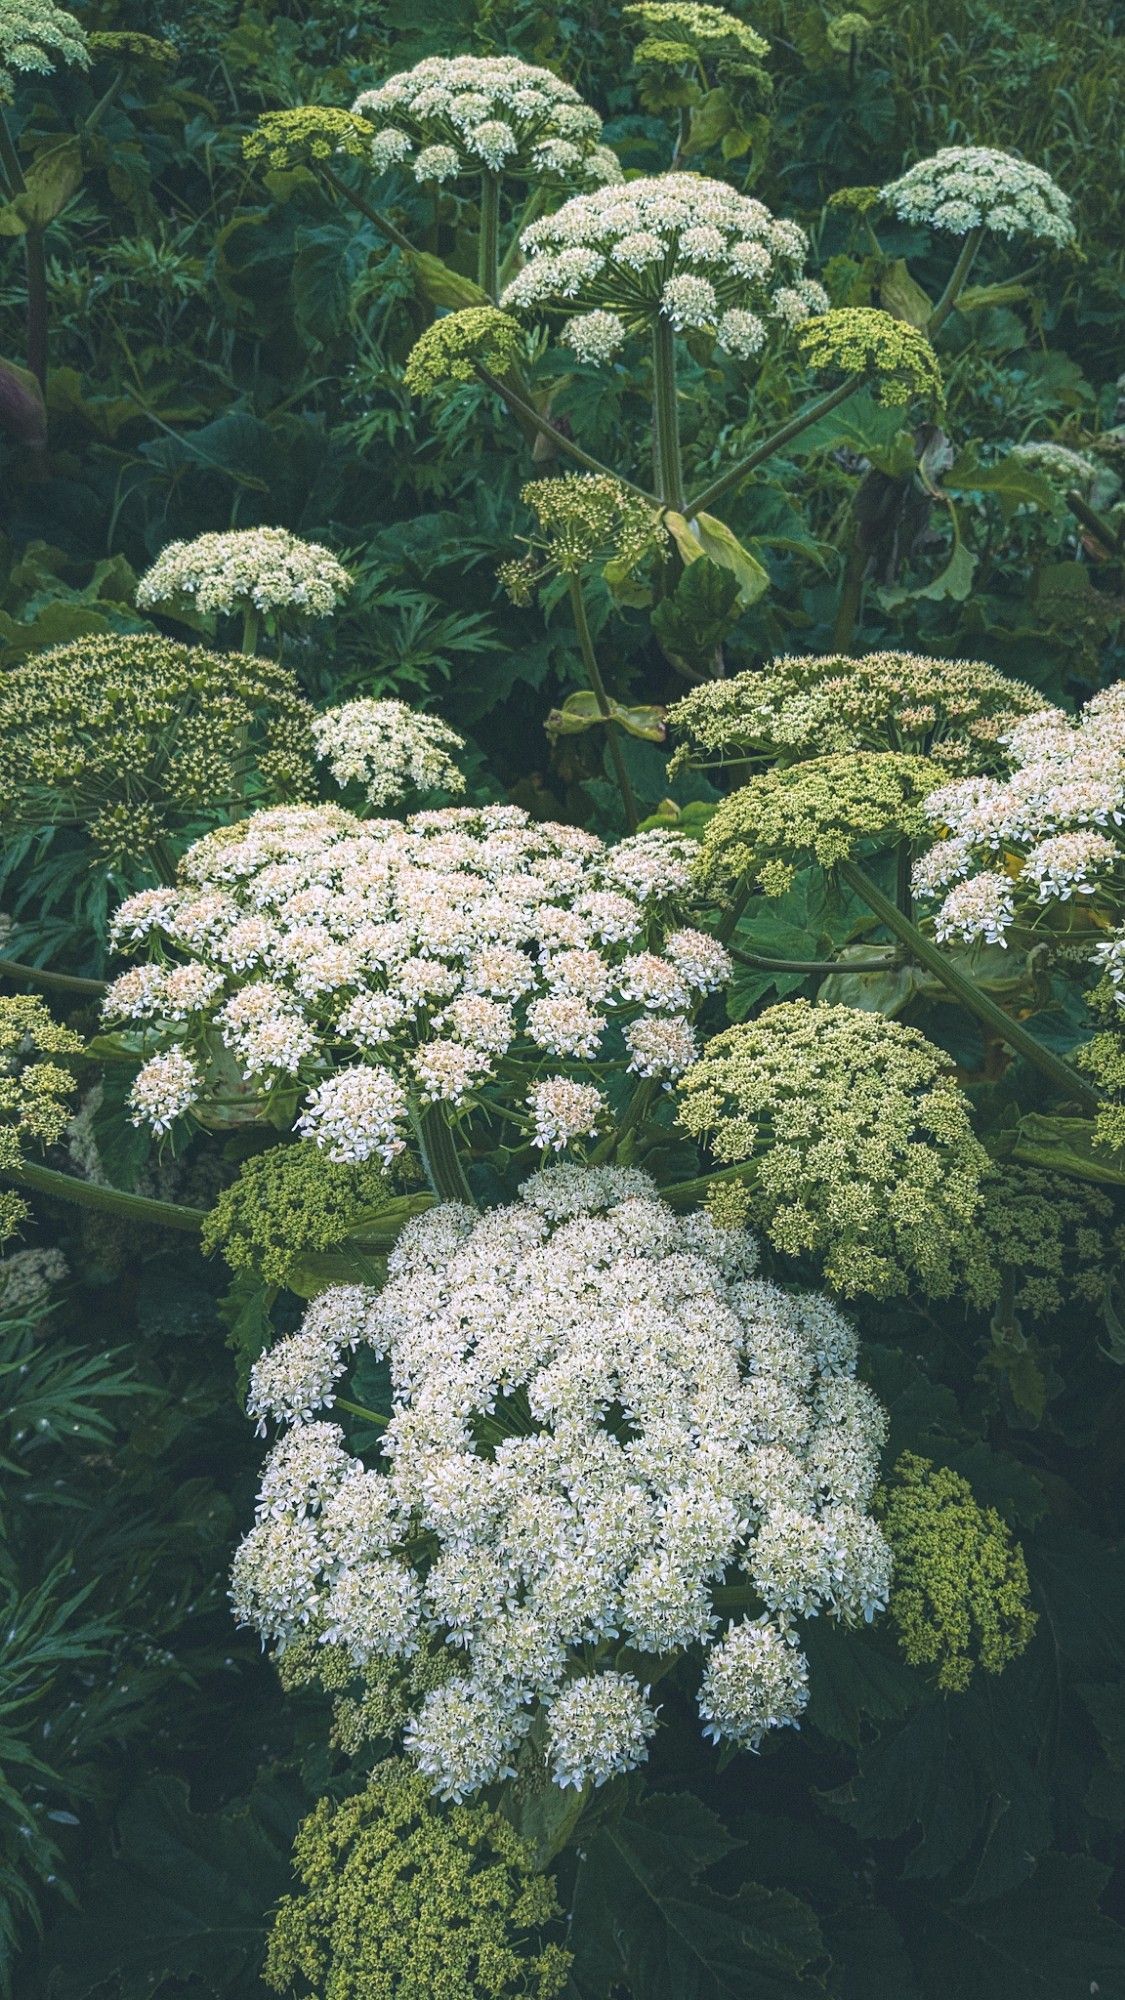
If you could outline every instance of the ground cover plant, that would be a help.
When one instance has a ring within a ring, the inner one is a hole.
[[[1122,1443],[1125,1408],[1125,701],[1122,697],[1121,46],[1110,0],[698,4],[242,0],[0,0],[0,1458],[0,1988],[21,2000],[529,1995],[577,2000],[1068,2000],[1125,1993]]]

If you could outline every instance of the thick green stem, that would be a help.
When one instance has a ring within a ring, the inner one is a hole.
[[[0,977],[16,983],[42,986],[49,989],[82,994],[92,997],[104,995],[107,989],[105,982],[62,973],[25,964],[19,961],[0,958]]]
[[[597,661],[579,577],[572,572],[568,579],[570,599],[583,664],[600,713],[605,724],[609,750],[621,796],[629,833],[635,832],[639,823],[637,804],[625,762],[619,734],[619,730]]]
[[[198,1234],[206,1218],[206,1211],[137,1195],[65,1174],[29,1161],[22,1161],[17,1165],[0,1167],[0,1178],[21,1187],[83,1207],[119,1215],[141,1225],[165,1227]]]
[[[324,179],[340,197],[352,205],[389,241],[404,251],[412,252],[414,248],[410,240],[389,218],[373,208],[329,167],[321,163],[319,169]]]
[[[869,558],[867,553],[861,546],[857,526],[853,521],[851,542],[846,559],[841,586],[841,591],[833,626],[833,645],[841,652],[846,653],[850,647],[860,615],[863,593],[863,584]]]
[[[751,969],[809,976],[840,974],[873,974],[894,970],[900,962],[896,956],[889,953],[880,958],[848,960],[791,960],[746,952],[728,943],[727,949],[733,959]]]
[[[477,1205],[466,1176],[454,1134],[439,1103],[422,1107],[412,1107],[411,1118],[425,1173],[439,1201],[457,1202],[473,1207]]]
[[[501,398],[510,410],[526,421],[531,427],[553,443],[558,450],[589,470],[610,478],[657,506],[656,496],[585,451],[524,398],[482,364],[474,362],[473,367],[478,379]]]
[[[964,287],[984,235],[983,226],[971,230],[965,238],[959,255],[949,280],[924,330],[931,343],[955,307],[959,296]]]
[[[39,228],[28,227],[24,239],[27,298],[27,359],[29,371],[36,377],[42,391],[46,391],[48,368],[48,295],[44,231]]]
[[[257,607],[252,604],[247,604],[243,616],[243,627],[241,643],[241,651],[245,654],[254,655],[257,651],[260,628],[260,615]]]
[[[1121,555],[1124,534],[1110,526],[1089,506],[1080,494],[1070,490],[1066,495],[1067,505],[1078,521],[1104,549],[1109,557]]]
[[[907,948],[911,956],[935,975],[955,998],[1005,1043],[1038,1068],[1065,1097],[1100,1107],[1101,1101],[1098,1091],[1067,1063],[1055,1055],[997,1005],[970,978],[963,974],[869,878],[856,864],[846,860],[837,864],[842,878]]]
[[[677,391],[675,333],[664,313],[658,313],[653,327],[653,402],[657,476],[660,501],[677,512],[684,512],[684,490],[680,442]]]
[[[48,311],[44,233],[40,227],[28,226],[24,236],[24,245],[27,303],[27,323],[26,346],[28,367],[44,391],[46,387],[48,351]],[[27,193],[27,183],[3,111],[0,106],[0,164],[12,198]]]
[[[334,1400],[334,1407],[380,1428],[386,1427],[391,1420],[389,1415],[383,1415],[337,1395]]]
[[[656,1079],[646,1078],[639,1083],[620,1123],[598,1146],[590,1156],[590,1165],[595,1166],[600,1165],[619,1154],[622,1142],[642,1122],[659,1088]]]
[[[842,383],[806,407],[757,446],[746,456],[689,499],[685,511],[691,516],[709,510],[748,474],[860,388],[863,377],[850,376]]]
[[[480,197],[480,230],[478,246],[478,283],[490,300],[495,301],[499,291],[499,243],[500,177],[496,172],[487,171],[482,175]]]

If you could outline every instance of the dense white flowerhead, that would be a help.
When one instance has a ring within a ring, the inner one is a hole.
[[[1044,709],[1013,724],[1002,737],[1011,769],[1002,778],[974,777],[945,785],[929,795],[924,809],[942,836],[915,866],[914,885],[919,899],[935,901],[935,932],[940,939],[1006,944],[1014,927],[1079,933],[1088,928],[1087,912],[1104,892],[1106,912],[1116,922],[1125,851],[1125,691],[1118,684],[1095,695],[1075,722],[1058,709]]]
[[[260,612],[307,618],[323,617],[335,610],[351,587],[351,578],[330,550],[319,544],[303,541],[282,528],[263,527],[201,534],[191,542],[169,543],[139,582],[136,599],[139,608],[188,603],[201,613],[227,615],[251,608]]]
[[[882,188],[882,197],[901,220],[922,223],[961,236],[980,226],[1008,237],[1028,236],[1062,247],[1074,239],[1069,199],[1044,170],[1006,152],[986,147],[958,146],[943,148]]]
[[[744,358],[764,345],[771,325],[792,326],[829,306],[822,287],[802,275],[808,239],[793,221],[775,219],[764,205],[718,181],[688,173],[672,172],[570,197],[555,214],[534,222],[521,236],[525,265],[506,289],[500,304],[512,310],[542,309],[570,314],[562,336],[584,359],[607,360],[626,339],[662,320],[678,332],[696,329],[712,333],[721,347]]]
[[[270,809],[201,839],[184,855],[177,889],[141,892],[118,910],[111,932],[119,949],[147,943],[156,962],[132,968],[113,982],[105,1002],[107,1019],[143,1026],[162,1063],[170,1041],[184,1081],[150,1065],[139,1080],[133,1108],[164,1131],[173,1103],[206,1121],[211,1098],[230,1090],[230,1060],[261,1095],[283,1078],[311,1088],[298,1124],[336,1159],[390,1158],[401,1148],[409,1098],[461,1108],[504,1090],[543,1150],[557,1150],[596,1131],[606,1105],[591,1062],[671,1079],[692,1055],[689,1015],[700,998],[729,976],[730,958],[712,938],[678,924],[677,905],[690,889],[692,843],[672,833],[647,832],[610,846],[576,827],[537,823],[517,807],[428,810],[404,820],[361,820],[337,807]],[[623,1047],[619,1035],[639,1014],[650,1024]]]
[[[355,1286],[328,1292],[253,1371],[251,1414],[292,1424],[266,1461],[256,1522],[237,1556],[234,1591],[238,1614],[283,1647],[305,1627],[346,1647],[358,1664],[381,1656],[393,1673],[422,1646],[449,1660],[451,1675],[411,1708],[404,1746],[442,1797],[461,1798],[508,1772],[538,1709],[545,1711],[548,1763],[559,1786],[596,1785],[642,1761],[658,1718],[646,1688],[612,1666],[620,1646],[657,1656],[704,1649],[701,1713],[709,1734],[754,1747],[767,1730],[799,1719],[808,1679],[794,1621],[823,1612],[854,1624],[872,1616],[888,1598],[890,1551],[866,1509],[875,1485],[886,1420],[874,1396],[855,1380],[856,1336],[827,1298],[790,1296],[757,1277],[754,1238],[698,1214],[676,1215],[642,1172],[562,1166],[533,1175],[514,1204],[484,1214],[447,1204],[412,1220],[400,1235],[381,1293]],[[324,1418],[354,1352],[369,1346],[388,1363],[393,1407],[374,1466],[348,1456],[340,1431]],[[714,1593],[724,1582],[744,1589],[752,1621],[727,1630]],[[279,1528],[292,1527],[289,1557]]]
[[[353,109],[377,127],[371,155],[378,170],[407,164],[420,182],[441,182],[487,170],[525,181],[553,181],[572,186],[594,185],[622,178],[620,166],[610,149],[600,144],[601,120],[572,87],[548,70],[509,56],[431,57],[357,97]]]
[[[86,33],[73,14],[56,5],[54,0],[0,0],[0,103],[11,101],[18,78],[23,75],[48,75],[60,65],[72,65],[84,69],[89,68],[90,56]]]
[[[342,788],[354,780],[363,784],[369,803],[376,808],[394,804],[414,793],[437,791],[459,793],[465,790],[465,779],[454,759],[465,747],[464,739],[439,718],[413,709],[397,700],[359,699],[317,714],[311,726],[317,755],[326,762],[336,784]]]

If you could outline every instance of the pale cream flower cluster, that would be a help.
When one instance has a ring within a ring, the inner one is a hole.
[[[57,6],[54,0],[0,0],[0,103],[11,102],[18,77],[29,74],[44,76],[66,63],[86,70],[91,63],[86,32],[72,13]]]
[[[875,1396],[856,1380],[854,1330],[824,1296],[790,1296],[757,1275],[754,1238],[699,1214],[676,1216],[643,1173],[562,1166],[534,1175],[514,1204],[484,1214],[447,1204],[408,1224],[390,1258],[386,1288],[331,1290],[313,1303],[302,1326],[255,1365],[250,1412],[289,1426],[266,1460],[255,1524],[236,1556],[232,1591],[237,1614],[282,1648],[305,1629],[405,1678],[419,1647],[448,1651],[449,1675],[411,1705],[404,1747],[440,1797],[459,1800],[513,1771],[520,1744],[540,1711],[553,1779],[560,1787],[595,1785],[644,1761],[658,1717],[648,1689],[613,1663],[622,1645],[659,1660],[702,1647],[701,1718],[708,1736],[754,1749],[769,1729],[798,1722],[809,1692],[795,1621],[823,1612],[850,1624],[872,1618],[888,1601],[891,1552],[868,1511],[887,1423]],[[354,1350],[364,1345],[389,1361],[393,1408],[373,1467],[349,1454],[340,1428],[324,1417]],[[717,1608],[719,1586],[744,1593],[746,1618]]]
[[[317,754],[327,764],[333,780],[341,789],[354,780],[363,784],[369,804],[377,808],[395,804],[414,793],[441,791],[459,793],[465,790],[465,777],[453,759],[466,748],[464,739],[437,717],[422,713],[395,699],[358,699],[314,716],[311,732]]]
[[[148,940],[153,959],[122,974],[105,997],[105,1018],[137,1027],[158,1050],[136,1078],[133,1111],[161,1133],[190,1106],[205,1120],[210,1097],[229,1088],[231,1057],[246,1085],[310,1088],[298,1126],[338,1160],[390,1159],[401,1149],[409,1102],[464,1107],[493,1085],[521,1104],[537,1145],[556,1150],[598,1128],[609,1107],[589,1064],[625,1063],[640,1075],[672,1079],[697,1053],[689,1018],[700,998],[730,977],[729,955],[712,937],[676,923],[676,906],[690,888],[693,843],[669,832],[643,832],[612,847],[577,827],[537,823],[517,807],[434,809],[405,820],[361,820],[337,807],[274,809],[205,836],[182,859],[180,887],[142,891],[120,906],[111,929],[118,948]]]
[[[765,344],[772,326],[792,327],[829,307],[824,289],[802,275],[809,241],[797,223],[773,217],[763,204],[718,181],[690,173],[671,172],[572,197],[554,214],[533,223],[520,237],[526,263],[502,294],[501,305],[512,310],[545,309],[570,313],[562,337],[583,360],[608,360],[630,335],[650,329],[661,318],[677,332],[700,330],[712,333],[721,347],[741,359],[755,355]]]
[[[940,149],[934,156],[920,162],[880,191],[898,219],[925,224],[961,236],[979,226],[1008,237],[1028,236],[1063,248],[1075,235],[1068,198],[1045,171],[1009,153],[988,147],[956,146]]]
[[[1007,944],[1012,930],[1066,932],[1072,939],[1090,931],[1093,911],[1101,924],[1120,921],[1125,853],[1125,687],[1119,684],[1095,695],[1075,722],[1058,709],[1044,709],[1018,722],[1003,736],[1011,767],[1003,778],[976,777],[959,780],[928,795],[924,809],[943,837],[915,864],[914,889],[920,899],[936,903],[935,934],[943,942]]]
[[[263,527],[202,534],[192,541],[169,544],[139,582],[136,600],[139,609],[187,603],[202,614],[230,615],[251,608],[260,612],[312,618],[327,616],[337,608],[351,587],[351,577],[331,552],[320,544],[303,541],[282,528]]]
[[[527,181],[554,181],[569,185],[592,185],[621,180],[621,166],[610,149],[600,144],[601,120],[572,87],[550,71],[510,56],[485,57],[431,57],[357,97],[352,109],[377,127],[371,155],[377,171],[408,164],[418,182],[440,182],[487,171]]]

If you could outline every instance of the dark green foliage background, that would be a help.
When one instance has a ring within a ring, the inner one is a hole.
[[[305,178],[269,193],[242,163],[241,138],[262,110],[314,101],[346,105],[361,87],[430,53],[510,51],[557,68],[599,107],[627,167],[657,172],[670,157],[666,120],[639,111],[619,9],[605,0],[319,0],[239,7],[236,0],[110,0],[78,10],[85,26],[165,34],[182,53],[172,78],[130,83],[92,140],[85,184],[49,235],[53,367],[47,452],[0,441],[0,664],[81,633],[144,627],[131,605],[135,577],[171,538],[268,521],[332,545],[359,579],[344,616],[286,650],[315,701],[373,692],[435,705],[473,740],[479,785],[545,815],[616,824],[588,737],[550,751],[541,720],[582,678],[566,620],[508,607],[493,574],[528,530],[517,490],[532,468],[473,390],[436,412],[405,393],[401,367],[429,312],[399,254]],[[1025,1543],[1040,1623],[1033,1647],[1000,1678],[947,1698],[899,1660],[891,1634],[809,1633],[813,1701],[802,1733],[721,1767],[671,1696],[651,1784],[608,1805],[561,1887],[575,1915],[574,1999],[1055,2000],[1125,1995],[1119,1838],[1125,1826],[1125,1577],[1119,1557],[1125,1392],[1101,1319],[1065,1315],[1028,1354],[997,1356],[959,1306],[864,1313],[868,1374],[893,1415],[892,1445],[956,1466]],[[60,1242],[78,1275],[46,1325],[0,1324],[5,1498],[0,1523],[0,1954],[10,1985],[27,1997],[255,1994],[268,1911],[288,1885],[295,1822],[345,1771],[328,1757],[321,1706],[286,1698],[224,1602],[230,1549],[251,1511],[258,1449],[236,1401],[220,1303],[226,1276],[186,1238],[123,1236],[39,1204],[40,1237]],[[921,512],[909,478],[888,490],[883,570],[867,591],[853,650],[885,644],[987,659],[1067,702],[1116,677],[1121,577],[1093,575],[1064,510],[1012,522],[1017,495],[972,477],[1019,439],[1115,429],[1122,289],[1121,160],[1114,129],[1125,63],[1110,0],[923,0],[869,7],[878,29],[853,69],[829,45],[821,0],[764,0],[735,8],[772,40],[773,99],[724,173],[807,226],[836,303],[873,301],[882,278],[826,197],[958,140],[1003,146],[1044,165],[1074,198],[1082,255],[951,324],[941,342],[963,562],[951,578],[948,511]],[[732,671],[778,651],[831,645],[861,459],[887,444],[898,423],[859,397],[741,492],[726,514],[773,584],[726,641]],[[51,845],[11,854],[4,894],[25,956],[96,974],[105,889]],[[794,378],[784,357],[753,380],[711,358],[687,370],[687,449],[702,479],[787,414]],[[633,469],[645,407],[638,384],[575,366],[552,407],[609,462]],[[681,691],[639,614],[613,624],[613,693],[656,702]],[[28,142],[71,129],[91,105],[91,84],[65,75],[21,91],[13,120]],[[815,956],[833,923],[802,886],[759,948]],[[392,194],[412,234],[467,270],[468,246],[405,180]],[[0,354],[20,354],[22,282],[18,245],[0,244]],[[935,296],[949,264],[919,231],[886,234]],[[667,790],[662,757],[633,745],[634,780],[649,810]],[[983,255],[974,283],[1019,281],[1018,255],[1000,246]],[[123,1186],[144,1166],[141,1143],[110,1163]],[[742,1009],[777,993],[743,974]]]

